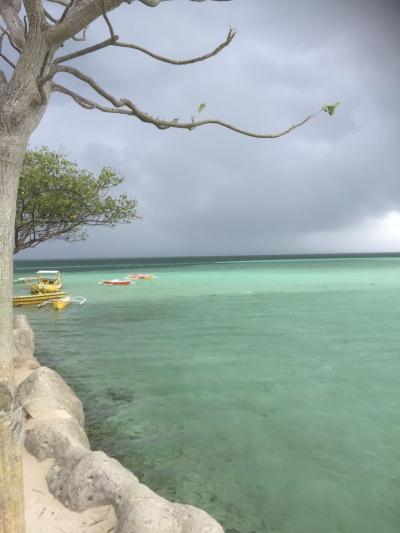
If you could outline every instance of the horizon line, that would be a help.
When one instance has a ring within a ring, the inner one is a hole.
[[[12,262],[61,261],[74,261],[107,260],[127,260],[162,259],[211,258],[247,258],[252,257],[273,259],[274,258],[293,258],[314,257],[314,258],[338,256],[343,257],[387,256],[393,256],[400,255],[400,251],[374,252],[368,252],[315,252],[299,253],[301,252],[287,253],[259,254],[234,254],[212,255],[192,255],[140,256],[127,256],[83,257],[53,258],[31,259],[22,259],[14,258]]]

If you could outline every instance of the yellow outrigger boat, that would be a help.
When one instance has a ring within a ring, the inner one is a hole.
[[[86,302],[86,298],[82,296],[74,296],[76,297],[68,296],[64,296],[66,297],[48,299],[42,303],[38,304],[37,307],[43,307],[48,304],[52,304],[53,308],[56,310],[61,310],[65,308],[72,303],[78,303],[82,305]]]
[[[24,283],[30,290],[31,294],[25,295],[18,295],[13,297],[13,306],[32,305],[42,305],[48,301],[61,300],[66,297],[66,292],[61,290],[62,286],[60,272],[56,270],[41,270],[37,272],[35,277],[20,278],[14,281],[14,283],[19,284]]]
[[[60,291],[62,287],[61,279],[61,275],[59,271],[53,270],[41,270],[36,273],[36,283],[27,282],[30,286],[32,294],[52,294]]]
[[[61,310],[70,305],[71,301],[70,297],[66,297],[52,300],[51,302],[55,310]]]
[[[62,298],[66,296],[66,291],[59,291],[51,294],[34,294],[28,295],[14,296],[12,300],[13,302],[13,306],[32,305],[36,305],[47,301],[51,299],[57,299]]]

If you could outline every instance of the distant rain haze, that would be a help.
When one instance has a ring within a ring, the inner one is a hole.
[[[70,244],[61,241],[49,242],[17,255],[16,259],[37,259],[77,257],[222,255],[382,251],[400,251],[400,159],[399,155],[400,5],[396,1],[338,0],[334,2],[265,0],[199,3],[175,0],[151,9],[135,2],[111,12],[110,18],[121,40],[134,42],[161,54],[183,59],[204,53],[224,40],[230,25],[239,32],[233,42],[216,57],[201,63],[181,67],[162,64],[136,51],[117,48],[102,50],[74,62],[117,97],[128,96],[143,110],[160,117],[189,119],[201,102],[207,103],[203,118],[219,118],[258,132],[277,132],[328,103],[342,102],[333,118],[324,113],[300,129],[278,140],[250,139],[211,125],[194,131],[160,130],[128,117],[83,110],[64,95],[54,94],[44,119],[32,137],[30,147],[64,148],[70,159],[93,171],[110,165],[126,178],[121,190],[137,198],[141,220],[112,229],[93,228],[86,242]],[[101,18],[88,31],[89,44],[107,38],[107,27]],[[58,78],[71,88],[78,82],[63,75]],[[79,48],[82,43],[71,43],[62,50]]]

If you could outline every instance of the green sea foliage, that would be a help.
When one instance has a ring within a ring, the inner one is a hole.
[[[104,167],[97,176],[67,159],[64,153],[52,151],[44,147],[37,150],[31,150],[26,153],[20,178],[15,226],[15,242],[14,253],[33,247],[48,240],[59,239],[71,242],[86,239],[88,235],[85,228],[89,226],[106,226],[113,227],[117,224],[129,223],[138,217],[136,210],[137,202],[126,194],[115,194],[115,190],[124,181],[112,168]]]

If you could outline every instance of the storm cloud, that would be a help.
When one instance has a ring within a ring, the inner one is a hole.
[[[264,254],[274,253],[400,251],[400,159],[399,155],[400,7],[392,1],[238,0],[228,2],[191,2],[175,0],[152,9],[136,3],[119,8],[109,15],[119,37],[171,57],[184,58],[204,53],[223,41],[230,25],[239,33],[229,47],[210,60],[190,66],[173,66],[160,63],[134,50],[106,49],[74,62],[117,97],[130,97],[140,109],[161,117],[189,119],[202,101],[208,104],[203,117],[218,118],[258,132],[277,132],[330,102],[342,102],[333,118],[322,112],[314,120],[289,135],[276,140],[253,140],[210,125],[194,131],[160,131],[133,118],[85,111],[64,95],[53,95],[46,115],[31,140],[31,147],[45,145],[66,150],[70,158],[94,172],[104,165],[112,166],[126,178],[122,189],[138,199],[141,220],[115,229],[95,228],[85,243],[68,244],[58,240],[20,254],[18,258]],[[104,20],[98,20],[87,33],[91,44],[108,37]],[[62,74],[57,80],[90,97],[88,89]],[[80,43],[72,43],[66,49],[77,49]]]

